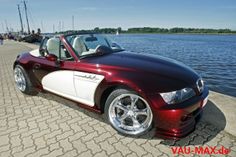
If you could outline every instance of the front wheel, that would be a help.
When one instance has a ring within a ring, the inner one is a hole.
[[[122,134],[127,135],[131,135],[136,136],[144,134],[152,128],[153,114],[151,109],[147,101],[137,94],[135,92],[124,89],[117,89],[110,94],[106,102],[105,107],[105,113],[106,117],[111,124],[113,128],[114,128],[119,132]]]
[[[14,76],[16,85],[19,90],[24,93],[30,95],[35,95],[37,93],[32,86],[32,84],[27,74],[22,66],[18,65],[16,65],[14,69]]]

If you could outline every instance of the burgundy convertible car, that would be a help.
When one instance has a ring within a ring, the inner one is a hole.
[[[47,91],[79,103],[83,107],[105,114],[105,116],[114,129],[123,134],[128,135],[140,135],[145,133],[155,126],[157,134],[167,137],[182,137],[193,131],[196,123],[196,119],[200,116],[207,101],[208,91],[201,78],[191,69],[179,62],[164,57],[144,55],[126,51],[106,37],[99,34],[86,33],[84,34],[78,34],[62,35],[57,37],[45,38],[40,45],[39,49],[18,55],[14,64],[14,75],[16,84],[19,90],[26,94],[33,94],[39,91]]]

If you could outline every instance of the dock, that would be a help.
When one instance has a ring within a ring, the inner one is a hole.
[[[155,137],[153,129],[147,134],[137,138],[124,136],[119,134],[108,124],[104,120],[103,116],[86,110],[79,107],[75,103],[47,93],[40,93],[35,96],[28,96],[23,94],[15,87],[13,73],[13,63],[17,55],[21,52],[25,52],[39,47],[37,45],[13,41],[4,41],[4,45],[0,45],[0,139],[0,156],[61,156],[130,156],[173,156],[172,147],[185,146],[192,148],[199,146],[208,147],[219,147],[223,146],[230,150],[228,156],[236,157],[236,97],[229,96],[212,91],[210,91],[209,100],[204,109],[203,117],[197,125],[195,131],[189,134],[188,136],[178,140],[165,140]]]

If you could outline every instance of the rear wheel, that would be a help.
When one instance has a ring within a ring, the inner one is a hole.
[[[152,126],[153,116],[152,111],[148,103],[142,97],[135,93],[135,92],[124,89],[117,89],[110,94],[106,102],[105,107],[105,111],[106,117],[113,127],[114,128],[119,132],[126,135],[141,135],[150,130]]]
[[[16,85],[19,90],[24,93],[29,95],[33,95],[37,93],[36,92],[32,86],[32,84],[27,74],[22,66],[18,65],[16,65],[14,69],[14,76]]]

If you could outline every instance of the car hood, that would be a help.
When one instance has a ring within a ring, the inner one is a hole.
[[[104,65],[108,65],[118,67],[122,67],[132,69],[133,71],[140,72],[138,73],[146,76],[146,78],[153,78],[157,80],[158,82],[159,78],[171,80],[175,84],[179,84],[177,85],[173,85],[177,88],[181,88],[184,86],[189,86],[195,84],[197,80],[199,77],[197,73],[193,70],[187,66],[182,63],[175,60],[157,55],[144,55],[130,52],[126,51],[121,51],[123,52],[119,52],[106,55],[94,58],[88,59],[92,62],[94,62],[97,64]],[[143,76],[140,77],[143,78]]]

